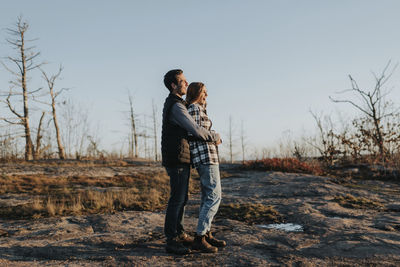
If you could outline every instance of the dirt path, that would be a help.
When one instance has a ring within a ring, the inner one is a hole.
[[[274,206],[284,219],[285,223],[297,224],[302,227],[300,231],[290,232],[267,228],[261,225],[249,225],[240,221],[221,218],[217,219],[214,228],[217,236],[227,241],[228,247],[216,254],[193,254],[185,256],[175,256],[165,253],[163,231],[164,213],[132,211],[109,214],[54,218],[26,221],[0,221],[0,266],[183,266],[211,266],[215,265],[230,266],[331,266],[340,264],[356,266],[374,265],[387,266],[400,266],[400,185],[395,183],[375,181],[364,181],[340,183],[331,178],[273,172],[244,172],[231,170],[233,176],[222,179],[223,193],[223,203],[258,203]],[[371,200],[375,204],[367,208],[346,208],[340,205],[334,197],[347,195]],[[187,210],[187,217],[185,223],[187,230],[195,230],[199,199],[196,195],[191,197]]]

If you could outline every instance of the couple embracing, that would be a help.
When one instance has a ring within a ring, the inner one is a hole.
[[[221,142],[220,135],[211,129],[212,124],[207,115],[206,108],[207,89],[203,83],[195,82],[189,85],[181,69],[175,69],[166,73],[164,77],[164,84],[170,92],[164,103],[162,126],[162,162],[170,178],[170,196],[166,213],[164,231],[167,239],[166,252],[183,255],[189,253],[193,250],[212,253],[217,252],[219,247],[226,247],[226,242],[215,238],[211,232],[211,223],[218,210],[221,199],[221,188],[219,168],[218,147]],[[199,172],[201,186],[201,200],[198,223],[194,239],[185,232],[183,227],[185,206],[188,199],[188,190],[191,164]],[[182,98],[186,94],[186,101]]]

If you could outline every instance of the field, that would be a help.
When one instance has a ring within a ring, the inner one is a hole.
[[[207,266],[215,264],[229,266],[311,266],[342,265],[361,266],[370,265],[395,266],[400,260],[400,188],[399,182],[348,178],[344,176],[329,177],[309,174],[245,169],[240,165],[221,165],[222,177],[223,200],[214,224],[215,236],[227,240],[228,246],[223,250],[213,255],[195,254],[180,257],[165,253],[163,230],[164,212],[169,191],[169,180],[164,170],[158,163],[126,160],[106,161],[55,161],[0,163],[0,185],[0,266],[158,266]],[[190,189],[190,197],[185,220],[186,230],[192,233],[195,229],[199,204],[199,182],[193,170]]]

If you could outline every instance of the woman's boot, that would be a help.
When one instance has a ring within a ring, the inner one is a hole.
[[[218,252],[218,249],[215,247],[209,244],[206,240],[205,235],[200,236],[196,234],[192,247],[193,250],[197,250],[201,252],[210,253],[214,253]]]
[[[212,231],[208,231],[205,236],[206,242],[207,242],[211,245],[218,248],[219,247],[224,247],[226,246],[226,242],[223,240],[219,240],[214,237],[211,232]]]

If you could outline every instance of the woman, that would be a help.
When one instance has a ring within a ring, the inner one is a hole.
[[[196,168],[200,176],[201,188],[201,200],[198,224],[195,239],[192,246],[193,250],[199,250],[203,252],[217,252],[219,247],[225,247],[227,242],[213,238],[211,231],[211,224],[214,217],[218,210],[221,200],[221,189],[218,151],[217,146],[222,142],[214,143],[189,139],[192,166]],[[203,83],[199,82],[195,82],[188,85],[186,101],[188,104],[188,111],[198,125],[210,131],[212,123],[207,114],[206,107],[207,89]]]

